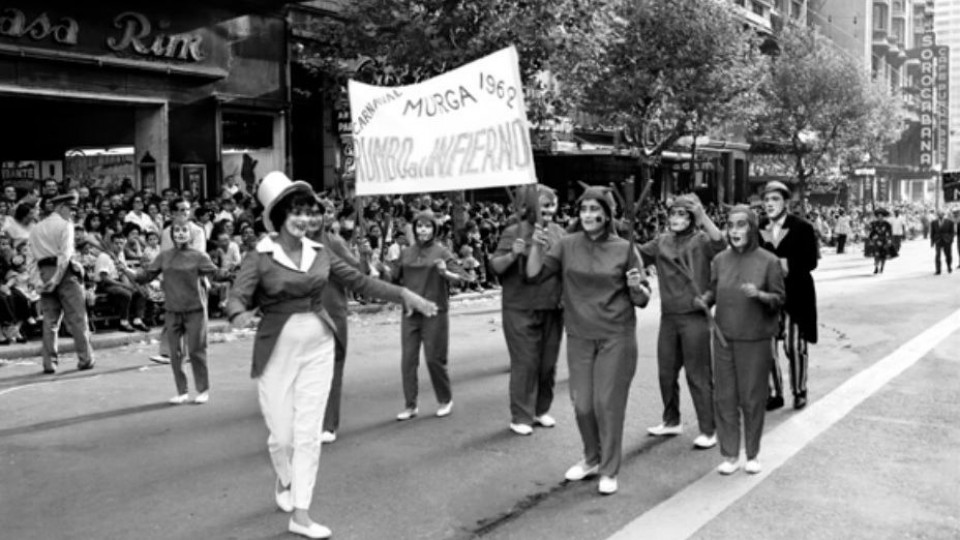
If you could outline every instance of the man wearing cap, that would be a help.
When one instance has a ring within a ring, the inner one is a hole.
[[[66,324],[73,338],[78,357],[78,370],[93,369],[95,361],[91,347],[82,276],[82,267],[72,259],[75,251],[75,233],[72,217],[76,211],[79,196],[74,192],[51,198],[54,211],[31,230],[28,241],[28,256],[30,272],[39,283],[37,288],[41,295],[39,304],[43,319],[43,339],[42,350],[43,372],[50,374],[57,372],[58,350],[57,336],[62,318],[66,317]]]
[[[819,251],[816,233],[812,224],[800,217],[789,213],[786,207],[792,193],[785,184],[772,180],[764,187],[763,200],[767,218],[760,224],[761,246],[778,257],[785,275],[786,301],[781,314],[781,332],[777,339],[783,341],[783,346],[791,369],[791,386],[794,396],[794,409],[803,409],[807,402],[808,344],[816,344],[818,340],[816,294],[812,272],[818,265]],[[767,410],[773,410],[783,406],[783,383],[774,341],[774,358],[772,374],[773,394],[768,401]]]
[[[661,424],[648,429],[648,433],[655,436],[669,436],[682,434],[680,411],[680,388],[678,382],[681,367],[685,371],[688,385],[697,415],[700,434],[693,442],[697,448],[711,448],[717,444],[713,400],[713,375],[711,366],[710,332],[707,314],[694,302],[710,285],[710,265],[714,257],[726,248],[722,233],[706,213],[695,195],[682,195],[673,199],[668,208],[668,231],[641,246],[640,251],[645,264],[656,264],[662,308],[657,348],[659,383],[664,408]]]

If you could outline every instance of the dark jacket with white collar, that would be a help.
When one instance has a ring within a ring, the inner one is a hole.
[[[784,218],[781,240],[775,244],[770,233],[770,219],[765,219],[760,223],[761,237],[760,246],[787,262],[787,272],[785,277],[786,293],[786,302],[784,309],[798,326],[803,335],[804,340],[810,343],[817,343],[818,339],[816,290],[811,272],[817,268],[819,256],[819,246],[813,225],[804,219],[789,213]]]
[[[323,293],[332,276],[349,288],[363,295],[400,303],[402,288],[370,278],[348,264],[318,243],[304,238],[300,266],[294,265],[273,238],[268,236],[259,242],[256,249],[246,254],[231,291],[225,312],[230,320],[242,312],[259,307],[263,314],[254,342],[251,376],[256,379],[263,373],[286,321],[295,313],[315,313],[339,340],[343,339],[323,305]]]

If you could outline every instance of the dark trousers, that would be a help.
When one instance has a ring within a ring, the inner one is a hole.
[[[441,312],[433,317],[426,317],[418,313],[411,316],[403,316],[401,326],[401,344],[402,350],[401,371],[405,404],[407,408],[416,407],[418,395],[418,372],[421,343],[423,348],[428,371],[438,403],[445,404],[452,400],[451,386],[447,369],[449,332],[449,316],[447,312]]]
[[[612,338],[593,340],[567,336],[569,380],[570,392],[584,449],[584,458],[588,464],[599,464],[600,475],[615,477],[619,470],[622,458],[622,444],[625,413],[631,383],[637,367],[637,344],[635,335],[631,333]]]
[[[766,376],[770,369],[770,340],[750,341],[740,341],[728,340],[728,347],[721,346],[718,342],[714,342],[716,389],[715,393],[717,428],[721,454],[728,458],[739,458],[741,432],[740,427],[742,413],[745,450],[748,459],[757,458],[764,422],[767,393]]]
[[[206,309],[187,312],[165,311],[165,323],[166,335],[170,352],[170,362],[179,396],[188,392],[187,378],[182,368],[186,353],[181,344],[185,342],[190,355],[190,362],[197,392],[202,393],[209,389],[207,361],[207,347],[208,323]]]
[[[839,234],[836,236],[837,242],[837,254],[841,254],[845,253],[845,247],[847,239],[847,234]]]
[[[941,253],[945,259],[948,272],[952,269],[952,242],[948,243],[939,241],[935,243],[935,268],[937,273],[941,273]]]
[[[113,284],[101,284],[98,287],[98,293],[107,295],[109,303],[116,309],[122,320],[131,321],[138,318],[142,318],[145,310],[146,300],[144,296],[138,291],[132,290],[128,288]]]
[[[534,417],[542,415],[549,411],[553,401],[556,370],[563,330],[563,313],[561,309],[539,310],[526,310],[504,309],[502,313],[502,325],[510,357],[511,367],[509,388],[511,417],[513,423],[532,425]]]
[[[768,355],[772,358],[773,365],[771,371],[774,396],[783,396],[783,378],[778,356],[777,342],[782,341],[785,354],[788,359],[790,370],[791,388],[794,396],[805,395],[807,391],[808,353],[808,344],[797,324],[793,322],[787,313],[783,312],[781,316],[781,329],[780,336],[768,345]]]
[[[347,338],[346,321],[342,326],[342,339],[335,340],[333,376],[331,386],[326,406],[322,430],[336,433],[340,423],[340,405],[342,396],[343,376],[347,351]],[[337,326],[340,327],[338,320]]]
[[[61,322],[65,317],[68,330],[73,337],[78,358],[78,362],[81,367],[90,366],[94,363],[93,350],[91,345],[83,285],[77,276],[69,270],[52,293],[42,294],[40,300],[40,308],[43,318],[43,334],[42,361],[45,369],[52,369],[58,357],[58,334]],[[56,267],[40,266],[41,279],[46,280]]]
[[[665,314],[661,316],[657,348],[659,383],[664,409],[662,418],[665,425],[672,426],[680,424],[680,398],[679,375],[682,367],[685,372],[687,381],[697,416],[700,432],[711,436],[715,431],[713,404],[713,376],[711,366],[710,341],[710,331],[706,316],[702,312],[689,314]]]

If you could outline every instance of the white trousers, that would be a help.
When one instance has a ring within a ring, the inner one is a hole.
[[[293,314],[284,325],[270,359],[258,382],[260,407],[269,431],[268,448],[276,474],[284,485],[291,485],[294,508],[309,509],[317,477],[321,452],[319,436],[333,376],[335,339],[329,328],[313,313]]]

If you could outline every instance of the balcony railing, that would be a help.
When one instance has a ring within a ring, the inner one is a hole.
[[[878,53],[885,54],[890,48],[890,43],[888,40],[889,31],[885,29],[873,29],[873,48],[876,49]]]

